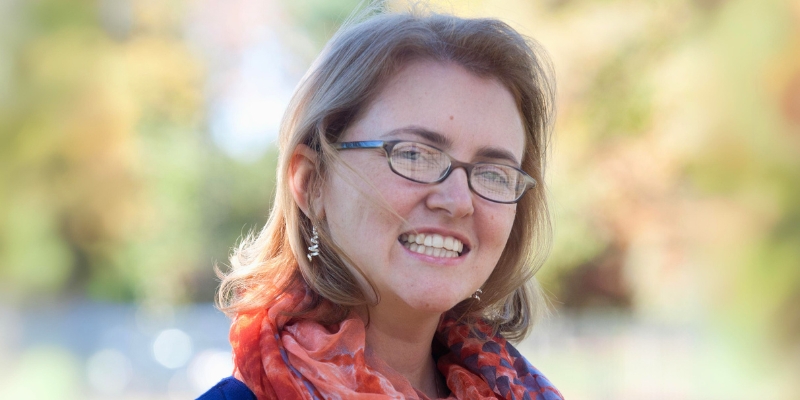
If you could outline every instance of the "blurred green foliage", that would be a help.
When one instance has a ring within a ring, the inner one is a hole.
[[[332,35],[336,32],[340,25],[351,13],[355,9],[364,2],[360,0],[297,0],[283,2],[288,14],[292,17],[295,26],[308,33],[311,39],[320,50]]]
[[[245,164],[223,155],[205,135],[203,67],[180,37],[181,2],[158,3],[132,2],[129,27],[109,31],[103,24],[109,22],[96,2],[37,1],[12,3],[0,22],[5,28],[0,54],[8,63],[0,111],[0,275],[4,302],[42,302],[73,296],[122,301],[138,300],[171,303],[190,300],[210,300],[214,290],[212,266],[215,261],[225,262],[228,251],[242,232],[266,220],[274,183],[274,152]]]

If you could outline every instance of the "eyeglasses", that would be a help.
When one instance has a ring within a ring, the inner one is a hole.
[[[426,144],[410,141],[356,141],[336,143],[332,147],[340,150],[380,148],[384,150],[391,170],[398,175],[414,182],[430,184],[443,182],[456,168],[464,168],[468,177],[469,188],[480,197],[493,202],[510,204],[518,202],[526,191],[535,187],[537,182],[522,170],[508,165],[489,163],[467,163],[456,160],[443,151]]]

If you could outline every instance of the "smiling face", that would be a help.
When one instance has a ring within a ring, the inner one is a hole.
[[[415,183],[392,172],[382,149],[340,150],[341,161],[350,166],[334,165],[324,188],[320,204],[332,238],[372,282],[381,299],[380,308],[398,311],[403,309],[439,313],[446,311],[475,292],[491,274],[505,246],[514,221],[516,205],[489,202],[470,191],[465,170],[457,169],[443,182],[436,184]],[[391,140],[407,140],[430,144],[465,162],[490,162],[519,166],[525,143],[524,127],[511,93],[498,80],[479,77],[456,65],[422,61],[409,64],[394,76],[357,122],[345,131],[340,141]],[[459,243],[464,247],[458,252]]]

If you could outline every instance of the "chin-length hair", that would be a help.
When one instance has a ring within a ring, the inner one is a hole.
[[[416,10],[403,13],[380,13],[350,19],[332,38],[299,85],[284,116],[280,130],[276,196],[268,221],[260,233],[248,235],[232,253],[229,272],[219,274],[222,280],[218,295],[218,306],[229,315],[266,307],[291,287],[304,286],[313,300],[295,313],[297,317],[314,319],[322,323],[336,323],[344,319],[353,308],[373,304],[380,300],[374,291],[366,293],[359,281],[371,284],[331,237],[324,219],[312,212],[304,215],[289,190],[290,159],[298,145],[306,145],[317,152],[314,172],[308,182],[310,205],[321,191],[339,156],[332,146],[359,118],[391,78],[403,67],[414,61],[430,61],[459,66],[479,77],[498,80],[513,95],[527,135],[521,168],[538,182],[537,187],[525,194],[519,202],[509,239],[491,275],[482,287],[481,300],[465,299],[450,310],[458,318],[468,320],[483,319],[493,326],[496,332],[511,340],[523,339],[535,320],[546,308],[545,299],[534,277],[549,252],[552,237],[543,176],[554,109],[554,85],[551,65],[538,45],[501,21],[494,19],[468,19]],[[311,262],[305,257],[314,226],[318,228],[320,254]]]

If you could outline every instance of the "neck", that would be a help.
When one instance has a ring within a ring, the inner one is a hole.
[[[369,322],[366,332],[366,345],[383,361],[390,367],[405,377],[413,387],[432,398],[440,397],[436,387],[441,386],[434,359],[431,353],[431,347],[434,335],[440,319],[440,314],[432,313],[411,313],[405,314],[383,310],[380,304],[369,309]]]

